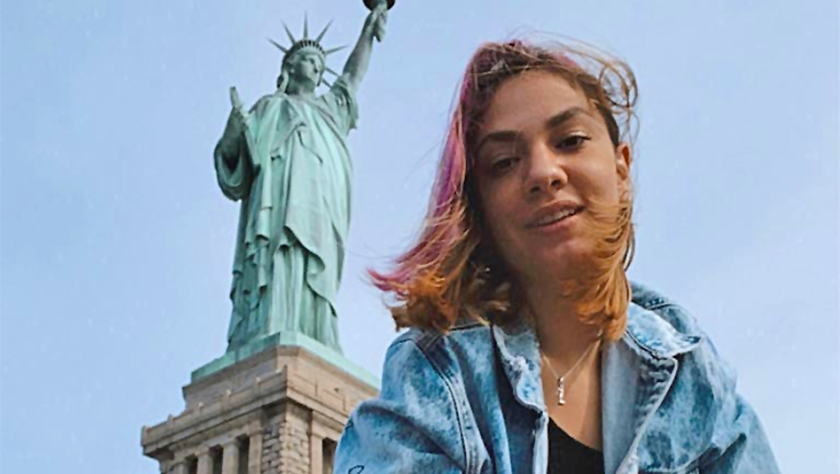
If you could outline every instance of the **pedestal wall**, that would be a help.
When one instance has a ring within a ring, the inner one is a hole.
[[[378,387],[371,383],[372,377],[358,378],[358,368],[348,371],[335,364],[335,354],[328,360],[300,346],[272,347],[197,380],[182,388],[186,406],[183,412],[156,425],[143,428],[141,442],[144,454],[159,461],[162,473],[191,474],[322,474],[332,471],[332,454],[349,415],[360,401],[377,396]]]

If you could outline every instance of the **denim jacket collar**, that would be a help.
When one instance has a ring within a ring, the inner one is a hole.
[[[664,319],[658,316],[654,312],[632,302],[628,309],[627,328],[623,339],[631,348],[644,350],[650,355],[656,358],[669,358],[679,354],[688,352],[697,346],[701,340],[701,336],[685,334],[680,332]]]
[[[628,307],[627,326],[624,336],[620,340],[604,345],[602,359],[602,431],[611,435],[604,437],[604,459],[607,472],[629,473],[637,470],[635,453],[649,418],[656,411],[675,378],[677,367],[675,356],[692,350],[702,341],[700,336],[682,333],[651,310],[632,302]],[[537,338],[532,325],[522,320],[503,326],[492,326],[492,332],[504,369],[518,403],[536,410],[547,421],[540,375],[540,356]],[[649,301],[639,301],[643,305],[649,307]],[[615,428],[631,426],[631,430]]]
[[[521,320],[502,326],[492,325],[493,337],[501,359],[504,371],[513,389],[515,398],[522,404],[540,412],[544,410],[544,406],[540,377],[540,358],[539,347],[535,332],[531,324]]]

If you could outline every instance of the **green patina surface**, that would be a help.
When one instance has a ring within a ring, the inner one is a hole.
[[[265,350],[280,346],[295,346],[300,347],[312,353],[318,357],[358,379],[379,390],[381,381],[375,376],[360,366],[352,362],[340,353],[305,335],[294,332],[280,332],[256,339],[235,350],[228,351],[222,356],[195,370],[190,374],[192,383],[246,359]]]
[[[367,0],[371,11],[341,73],[333,72],[326,64],[326,57],[341,48],[326,49],[320,44],[329,26],[315,37],[310,37],[306,20],[302,37],[297,40],[286,27],[290,46],[271,41],[284,54],[276,90],[260,99],[246,112],[234,87],[230,90],[231,109],[224,132],[214,151],[214,163],[218,183],[225,197],[241,203],[230,294],[232,310],[227,339],[227,354],[194,372],[193,381],[272,345],[283,344],[301,345],[354,374],[360,370],[340,356],[336,304],[349,228],[352,165],[346,139],[358,119],[356,93],[366,72],[375,40],[381,41],[384,35],[388,8],[394,4],[385,0]],[[337,77],[331,85],[324,79],[325,71]],[[315,90],[323,84],[329,89],[319,96]],[[363,372],[362,380],[375,380]]]

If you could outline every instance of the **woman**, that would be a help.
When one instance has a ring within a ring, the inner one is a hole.
[[[633,253],[631,144],[636,86],[632,72],[625,63],[585,50],[562,46],[547,48],[514,41],[482,46],[469,63],[441,161],[428,218],[419,242],[399,260],[391,274],[372,273],[376,286],[395,295],[400,304],[392,309],[397,326],[413,328],[396,339],[387,352],[380,398],[362,403],[350,418],[337,450],[334,472],[601,473],[663,472],[778,473],[767,439],[752,409],[734,390],[734,373],[722,362],[692,316],[674,302],[648,288],[630,283],[625,274]]]

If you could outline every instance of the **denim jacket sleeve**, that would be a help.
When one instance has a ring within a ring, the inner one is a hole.
[[[768,441],[758,418],[748,403],[739,395],[733,394],[731,401],[727,402],[717,423],[728,423],[728,429],[718,430],[722,433],[732,433],[727,439],[718,439],[700,460],[700,472],[704,474],[776,474],[780,473]]]
[[[708,410],[711,438],[706,441],[698,462],[699,472],[705,474],[779,474],[779,470],[768,439],[756,413],[746,399],[738,393],[736,370],[720,356],[713,342],[691,314],[679,305],[668,304],[655,309],[657,313],[682,332],[701,336],[704,342],[691,353],[691,358],[683,361],[690,366],[689,371],[696,374],[702,389],[696,392],[709,394]]]
[[[464,464],[465,452],[462,435],[455,422],[458,418],[452,387],[408,333],[395,341],[388,349],[384,366],[381,391],[378,398],[363,402],[355,409],[348,422],[337,447],[333,472],[337,474],[398,473],[432,472],[439,473],[459,473]]]
[[[710,446],[699,459],[699,471],[704,474],[779,474],[779,469],[767,438],[757,415],[746,399],[738,393],[736,386],[737,375],[732,366],[721,357],[710,338],[697,324],[692,316],[682,322],[692,326],[692,332],[701,334],[706,341],[699,349],[698,357],[706,367],[707,375],[715,386],[719,403],[715,408],[714,428]]]

